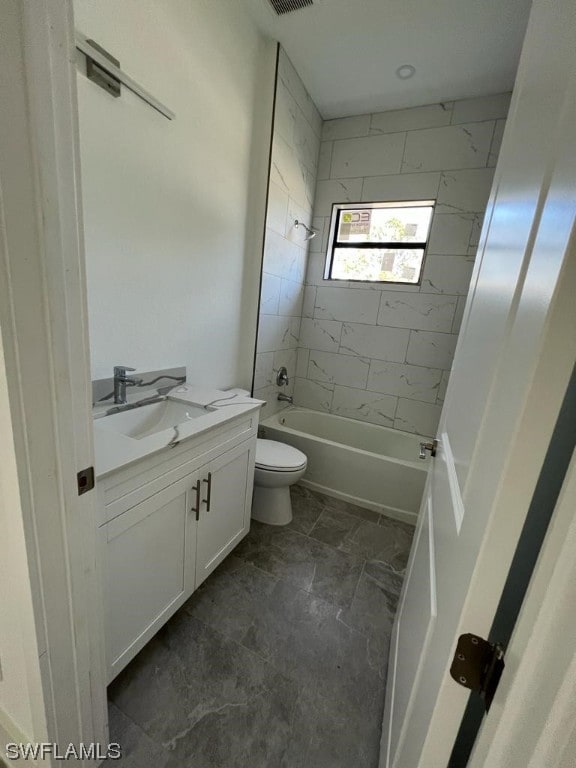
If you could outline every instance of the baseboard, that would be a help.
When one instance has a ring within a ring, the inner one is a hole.
[[[418,517],[416,513],[411,512],[378,504],[374,502],[329,488],[302,478],[298,484],[328,496],[329,496],[381,514],[386,517],[414,526],[416,525]]]

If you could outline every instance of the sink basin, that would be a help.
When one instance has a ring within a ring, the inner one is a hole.
[[[181,401],[165,400],[160,402],[145,405],[119,413],[103,417],[97,420],[98,428],[102,428],[119,433],[134,439],[141,439],[165,430],[182,425],[201,416],[205,416],[215,409],[203,407]]]

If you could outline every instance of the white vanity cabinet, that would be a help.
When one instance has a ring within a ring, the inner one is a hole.
[[[171,485],[125,512],[103,527],[103,569],[107,656],[111,680],[187,598],[194,591],[197,531],[195,517],[192,506],[194,495],[192,484],[199,481],[198,472]]]
[[[201,495],[200,509],[197,530],[197,541],[195,575],[195,587],[199,586],[248,531],[250,517],[255,455],[255,440],[248,444],[243,443],[213,460],[207,467],[201,482],[205,495]]]
[[[192,438],[173,449],[167,449],[108,475],[98,482],[100,513],[101,570],[106,631],[106,652],[109,681],[114,678],[249,531],[255,456],[257,420],[256,414],[197,439]]]

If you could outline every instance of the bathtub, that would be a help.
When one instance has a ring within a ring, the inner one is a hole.
[[[418,459],[420,436],[322,412],[291,406],[260,423],[259,436],[289,444],[303,451],[308,456],[308,468],[301,484],[323,493],[415,525],[420,506],[430,460]]]

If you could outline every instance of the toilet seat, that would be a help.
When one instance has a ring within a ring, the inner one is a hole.
[[[307,459],[306,455],[297,449],[289,445],[276,441],[258,438],[256,449],[256,459],[255,464],[256,468],[273,472],[294,472],[303,469],[307,463]]]

